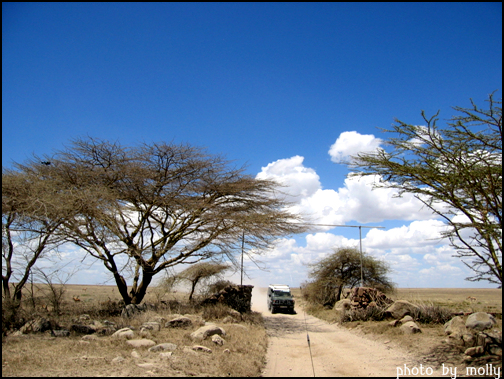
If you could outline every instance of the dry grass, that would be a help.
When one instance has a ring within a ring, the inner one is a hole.
[[[226,329],[225,344],[221,347],[208,340],[196,343],[190,339],[189,334],[202,324],[204,310],[187,304],[184,299],[185,294],[165,294],[163,299],[171,302],[172,307],[155,312],[149,311],[131,319],[124,319],[118,316],[102,317],[92,317],[101,321],[105,319],[116,323],[117,328],[131,326],[138,330],[141,324],[158,315],[168,319],[177,313],[186,313],[195,323],[190,329],[162,328],[160,332],[152,332],[152,340],[157,343],[169,342],[178,345],[170,358],[161,358],[159,353],[150,352],[145,348],[136,348],[139,358],[132,357],[133,348],[121,340],[116,340],[109,337],[100,337],[92,341],[83,341],[81,336],[72,332],[70,337],[55,338],[47,334],[33,334],[16,337],[10,336],[2,340],[2,376],[209,376],[259,376],[264,365],[267,346],[267,338],[260,314],[250,313],[237,325],[221,323],[221,317],[226,311],[206,311],[205,318]],[[63,314],[57,316],[37,312],[57,321],[63,327],[69,328],[73,318],[84,313],[91,313],[101,307],[100,303],[119,300],[116,290],[111,286],[68,286],[63,307]],[[212,353],[196,352],[189,349],[195,345],[201,345],[211,349]],[[146,301],[154,303],[160,298],[152,292]],[[113,360],[117,357],[125,358],[122,362],[116,364]],[[82,300],[76,303],[71,299],[78,296]]]

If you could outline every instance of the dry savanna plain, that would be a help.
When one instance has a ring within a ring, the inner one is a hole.
[[[254,288],[252,300],[252,312],[230,322],[228,309],[219,306],[201,307],[187,301],[187,294],[181,292],[169,293],[154,287],[149,290],[145,301],[158,306],[131,318],[124,318],[117,314],[117,303],[120,297],[115,286],[66,285],[59,314],[55,313],[49,301],[48,289],[40,284],[34,286],[32,296],[24,296],[23,316],[27,321],[37,315],[52,321],[58,328],[70,330],[68,337],[55,337],[51,332],[24,334],[12,333],[2,337],[2,376],[312,376],[310,372],[297,374],[295,366],[283,367],[275,359],[285,351],[291,350],[290,344],[300,344],[299,348],[308,351],[307,343],[292,340],[292,332],[303,329],[303,316],[316,317],[318,330],[325,331],[323,324],[354,336],[364,345],[378,344],[379,349],[404,354],[415,359],[414,363],[428,365],[439,368],[443,363],[458,368],[459,376],[463,376],[464,363],[460,351],[446,344],[442,324],[420,324],[423,333],[408,335],[402,334],[399,329],[388,326],[388,321],[343,321],[336,319],[332,310],[312,308],[305,304],[299,289],[294,289],[297,315],[280,314],[272,315],[267,311],[265,289]],[[399,289],[388,296],[394,300],[402,299],[418,304],[439,306],[455,312],[473,312],[482,311],[494,314],[498,322],[496,329],[502,330],[502,289]],[[185,315],[193,321],[192,326],[185,328],[162,328],[148,337],[157,344],[170,343],[172,347],[168,353],[149,351],[147,347],[131,347],[125,340],[113,338],[109,335],[86,336],[70,329],[85,313],[91,318],[86,322],[113,323],[115,328],[132,327],[137,335],[142,324],[160,316],[167,320],[179,315]],[[226,331],[222,346],[207,339],[196,342],[189,335],[206,322],[215,323]],[[344,352],[346,344],[335,342],[323,354],[325,363],[336,366]],[[374,376],[387,371],[377,369],[365,374]],[[343,372],[324,371],[329,376],[341,376]],[[193,350],[196,345],[210,350],[199,349]],[[277,346],[283,346],[281,351],[275,350]],[[353,376],[363,376],[356,371]],[[275,363],[274,372],[270,366]],[[316,346],[311,346],[316,354]]]

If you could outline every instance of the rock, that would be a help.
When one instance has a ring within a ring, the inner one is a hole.
[[[347,310],[351,308],[351,300],[349,299],[342,299],[335,303],[335,304],[333,308],[335,310],[343,309],[341,310]]]
[[[197,352],[193,350],[191,350],[193,349],[187,346],[186,345],[183,349],[183,353],[186,354],[197,355]]]
[[[91,319],[89,315],[87,314],[83,314],[79,316],[78,321],[81,322],[90,321]]]
[[[490,354],[503,357],[502,356],[502,347],[494,345],[491,345],[488,350]]]
[[[174,351],[177,347],[177,345],[172,343],[163,343],[155,346],[150,347],[148,350],[150,352],[169,351]]]
[[[140,328],[141,329],[143,328],[148,330],[151,331],[156,331],[156,332],[161,330],[161,325],[157,322],[156,322],[150,321],[152,322],[147,322],[143,324]]]
[[[131,356],[136,359],[141,358],[140,354],[134,349],[131,353]]]
[[[252,293],[253,285],[231,285],[224,288],[218,292],[210,296],[202,301],[200,305],[211,305],[219,303],[226,305],[231,308],[241,313],[248,312],[251,310],[251,305]]]
[[[170,327],[175,327],[186,328],[191,326],[192,324],[192,320],[187,317],[181,316],[173,319],[169,321],[165,324],[165,327],[169,328]]]
[[[192,347],[192,350],[197,351],[201,351],[207,353],[212,353],[212,350],[206,347],[198,345],[196,345]]]
[[[125,306],[121,314],[121,317],[126,318],[130,318],[135,316],[146,310],[147,308],[146,304],[141,305],[133,304],[127,304],[129,305]]]
[[[139,333],[139,336],[143,338],[152,339],[153,337],[149,330],[142,328]]]
[[[242,318],[241,313],[236,310],[232,309],[229,309],[228,312],[229,315],[234,318],[240,321],[242,320]]]
[[[42,333],[49,330],[52,330],[60,327],[56,323],[46,319],[43,317],[38,317],[24,324],[20,329],[21,334],[32,333],[38,333],[38,332]]]
[[[407,315],[403,317],[400,321],[401,324],[405,324],[405,323],[410,321],[414,321],[414,320],[411,316]]]
[[[96,333],[100,335],[104,335],[106,336],[111,335],[117,331],[115,328],[116,327],[109,326],[105,326],[107,327],[98,328],[96,331]]]
[[[466,321],[465,326],[468,328],[476,330],[481,331],[492,328],[496,323],[495,316],[491,315],[484,312],[479,312],[469,315]]]
[[[474,335],[469,333],[465,333],[467,334],[463,334],[462,337],[461,337],[465,347],[473,347],[476,343],[476,339]]]
[[[396,319],[400,319],[407,315],[419,310],[419,307],[407,301],[403,300],[396,300],[385,312],[386,315],[389,315]]]
[[[395,327],[401,324],[402,323],[398,320],[392,320],[394,321],[390,321],[388,324],[388,326]]]
[[[465,350],[464,354],[472,357],[475,356],[482,355],[484,352],[484,348],[481,346],[477,346],[475,347],[471,347]]]
[[[200,341],[205,339],[210,336],[217,334],[222,336],[226,336],[226,332],[221,328],[215,325],[211,324],[201,327],[192,333],[190,335],[191,339]]]
[[[421,330],[417,324],[413,321],[409,321],[405,323],[399,328],[406,334],[410,334],[421,333]]]
[[[461,337],[463,335],[467,333],[467,329],[464,321],[462,317],[460,316],[455,316],[449,321],[444,325],[444,333],[448,335],[452,335]]]
[[[134,331],[129,328],[123,328],[113,333],[111,337],[116,338],[128,339],[132,339],[134,336]]]
[[[216,335],[213,335],[211,339],[214,344],[221,346],[225,343],[225,340],[221,337],[219,335],[215,334]]]
[[[136,348],[141,347],[150,347],[155,345],[157,344],[153,341],[149,339],[133,339],[126,341],[127,344]]]
[[[113,359],[112,359],[111,363],[116,364],[124,362],[125,360],[122,356],[118,356]]]
[[[237,320],[231,316],[229,315],[225,317],[222,321],[222,323],[228,324],[231,323],[235,323],[239,321]]]
[[[69,337],[71,332],[65,329],[60,329],[62,330],[53,330],[53,335],[56,337]]]
[[[223,352],[227,354],[230,354],[231,353],[229,349],[225,349]]]
[[[90,325],[86,325],[75,324],[71,325],[71,330],[77,332],[75,333],[84,334],[91,334],[96,333],[96,329],[92,326]]]
[[[161,352],[159,355],[160,358],[162,359],[166,359],[171,357],[173,353],[171,352]]]
[[[393,301],[387,298],[382,292],[375,288],[365,287],[354,287],[350,293],[350,304],[352,308],[357,309],[365,309],[370,306],[374,307],[378,306],[383,307],[390,305]]]

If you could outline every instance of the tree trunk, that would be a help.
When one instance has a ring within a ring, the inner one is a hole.
[[[197,284],[197,283],[199,280],[199,278],[196,278],[198,279],[192,281],[192,285],[191,290],[189,297],[189,301],[191,301],[194,293],[195,292],[195,288]]]
[[[141,270],[143,271],[142,276],[142,280],[139,285],[135,292],[136,293],[131,292],[131,303],[134,304],[140,304],[144,298],[146,294],[147,289],[152,280],[154,273],[150,271],[146,272],[145,270]]]
[[[132,303],[132,299],[128,293],[128,288],[126,282],[122,276],[116,271],[117,272],[113,272],[117,287],[122,297],[125,304],[126,305],[128,305]]]
[[[336,298],[335,302],[337,302],[341,300],[341,296],[343,288],[343,285],[339,285],[341,286],[338,286],[336,294]]]

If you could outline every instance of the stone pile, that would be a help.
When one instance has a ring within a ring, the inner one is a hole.
[[[482,311],[470,314],[465,321],[461,316],[456,316],[446,323],[444,327],[445,334],[448,335],[446,342],[465,347],[465,355],[469,357],[475,357],[486,354],[494,355],[502,357],[502,332],[497,330],[491,330],[496,324],[495,317]]]
[[[253,287],[252,285],[230,285],[219,291],[218,293],[214,294],[202,301],[202,305],[207,305],[220,303],[226,305],[235,310],[242,313],[250,312],[251,308],[252,291]]]
[[[352,309],[365,309],[369,306],[375,306],[384,307],[394,302],[388,298],[382,292],[375,288],[363,287],[356,287],[352,289],[350,296],[351,303],[350,304]]]

